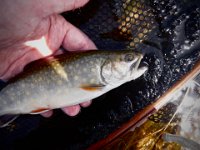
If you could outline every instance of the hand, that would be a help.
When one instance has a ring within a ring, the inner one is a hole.
[[[23,70],[24,66],[30,62],[50,55],[58,53],[58,49],[62,46],[66,49],[70,51],[93,49],[96,49],[96,47],[92,41],[82,32],[74,26],[68,22],[59,14],[62,12],[72,10],[82,6],[86,4],[88,0],[41,0],[1,0],[0,3],[0,60],[1,60],[0,67],[0,79],[7,80],[14,76]],[[89,101],[78,105],[62,108],[65,113],[71,116],[77,115],[80,110],[80,106],[84,107],[88,106],[91,102]],[[42,114],[43,116],[48,117],[52,115],[52,110]]]

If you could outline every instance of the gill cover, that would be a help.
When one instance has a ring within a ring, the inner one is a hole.
[[[125,53],[120,53],[113,55],[110,56],[109,59],[105,60],[101,68],[101,75],[102,79],[105,83],[114,84],[115,84],[120,81],[121,82],[122,82],[128,79],[126,78],[130,78],[135,79],[131,77],[131,75],[138,71],[139,71],[138,68],[141,60],[143,56],[142,54],[129,51],[122,51]]]

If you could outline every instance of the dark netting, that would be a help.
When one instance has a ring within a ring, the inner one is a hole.
[[[141,42],[148,38],[149,33],[152,31],[155,26],[155,18],[153,13],[153,9],[143,0],[137,0],[132,1],[122,0],[123,1],[115,0],[101,0],[95,1],[93,0],[85,7],[74,12],[68,13],[64,13],[63,15],[74,24],[78,26],[93,40],[99,49],[110,49],[108,50],[116,49],[124,49],[129,48],[133,49],[138,47]]]
[[[163,93],[193,67],[200,57],[200,4],[199,0],[190,1],[186,0],[113,0],[91,0],[86,6],[80,9],[62,14],[67,20],[78,27],[88,35],[92,39],[99,49],[105,49],[109,50],[120,49],[132,49],[146,53],[143,63],[149,67],[149,71],[143,76],[135,81],[126,84],[94,100],[92,106],[86,109],[82,109],[79,115],[71,118],[63,114],[60,110],[56,110],[53,117],[49,119],[45,119],[39,116],[24,115],[19,118],[13,123],[5,129],[0,129],[0,149],[11,147],[18,149],[39,149],[43,148],[58,149],[84,149],[93,143],[105,137],[110,133],[115,130],[132,117],[143,108],[153,102]],[[29,143],[29,147],[24,146]]]

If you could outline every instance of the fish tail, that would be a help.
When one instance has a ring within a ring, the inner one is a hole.
[[[0,128],[3,128],[7,126],[19,117],[19,115],[2,115],[4,116],[0,116]]]

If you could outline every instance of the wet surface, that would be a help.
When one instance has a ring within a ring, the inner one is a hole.
[[[117,129],[120,125],[128,120],[144,107],[153,102],[163,93],[193,67],[200,57],[200,8],[198,0],[190,2],[189,0],[182,1],[162,0],[150,0],[148,3],[143,0],[135,0],[131,1],[125,0],[120,1],[116,0],[107,1],[105,0],[93,0],[85,7],[69,13],[63,14],[68,20],[77,26],[87,34],[95,43],[99,49],[106,49],[110,50],[117,49],[131,49],[140,51],[147,54],[142,62],[149,66],[149,71],[142,77],[136,80],[126,84],[94,100],[92,105],[88,108],[82,108],[81,113],[75,117],[69,117],[63,114],[60,110],[56,110],[53,117],[46,119],[39,116],[33,116],[27,115],[19,117],[13,124],[4,129],[0,129],[0,149],[27,149],[26,144],[30,145],[29,149],[43,148],[60,149],[83,149],[103,138],[113,131]]]
[[[199,76],[200,78],[200,73],[192,78],[180,88],[173,92],[171,92],[172,95],[166,98],[166,102],[163,107],[162,105],[156,107],[155,112],[148,117],[145,118],[131,127],[124,133],[120,135],[111,142],[103,147],[103,149],[110,150],[114,149],[127,150],[144,150],[142,149],[155,150],[170,149],[176,150],[187,149],[198,150],[200,146],[200,118],[199,120],[200,112],[200,102],[199,104],[200,96],[200,84]]]

